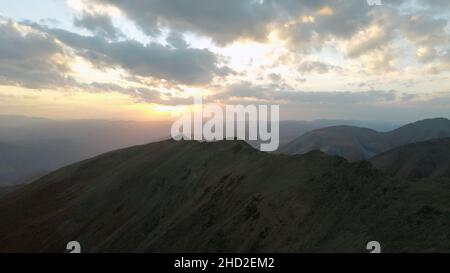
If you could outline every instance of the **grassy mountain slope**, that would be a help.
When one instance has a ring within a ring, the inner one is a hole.
[[[198,251],[315,252],[364,252],[366,243],[372,240],[381,241],[384,251],[450,251],[449,216],[450,192],[448,179],[431,179],[414,183],[388,178],[366,162],[350,163],[342,158],[329,156],[319,152],[293,156],[267,154],[255,150],[244,142],[232,141],[208,143],[165,141],[116,151],[63,168],[5,196],[0,201],[0,252],[25,251],[63,252],[68,241],[79,240],[85,252],[121,251],[144,252]]]
[[[414,178],[437,177],[450,177],[450,138],[444,138],[442,139],[437,139],[424,142],[415,143],[397,148],[381,154],[371,159],[370,162],[376,167],[393,176],[401,178]]]

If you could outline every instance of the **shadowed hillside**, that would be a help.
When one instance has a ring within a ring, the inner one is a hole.
[[[0,198],[1,198],[6,195],[24,186],[25,185],[13,185],[9,186],[4,186],[0,187]]]
[[[317,152],[294,156],[268,154],[257,151],[244,142],[232,141],[209,143],[165,141],[111,152],[56,171],[0,199],[0,251],[63,252],[68,241],[78,240],[85,252],[123,251],[142,252],[202,251],[223,252],[249,251],[262,252],[364,252],[367,241],[377,240],[382,243],[383,251],[425,252],[450,251],[449,216],[450,198],[449,179],[431,179],[412,182],[388,178],[366,162],[350,163],[342,158],[330,156]]]
[[[368,159],[381,153],[400,146],[418,142],[441,138],[450,137],[450,120],[442,118],[424,120],[409,124],[389,132],[378,132],[370,129],[347,126],[337,126],[324,128],[312,131],[303,135],[284,146],[279,149],[280,153],[291,154],[303,154],[315,150],[319,150],[329,154],[342,156],[351,161],[362,160]]]
[[[379,155],[371,159],[370,162],[376,167],[393,176],[401,178],[414,178],[437,177],[450,177],[450,138],[443,139],[439,139],[407,145],[392,150]]]
[[[370,129],[347,126],[335,126],[321,129],[315,130],[304,135],[285,146],[280,149],[280,152],[288,154],[303,154],[315,150],[319,150],[331,155],[339,155],[351,160],[358,160],[371,157],[376,154],[381,150],[385,150],[386,146],[383,142],[379,133]]]

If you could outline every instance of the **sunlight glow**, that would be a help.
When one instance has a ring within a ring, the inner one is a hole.
[[[117,83],[122,81],[123,83],[122,76],[127,74],[126,72],[116,68],[111,68],[100,70],[94,67],[91,63],[80,57],[77,57],[71,60],[70,67],[74,75],[78,81],[84,83],[91,83],[95,82],[110,83],[114,82]]]

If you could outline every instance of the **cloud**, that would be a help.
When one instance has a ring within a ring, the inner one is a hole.
[[[433,1],[427,0],[418,0],[419,3],[425,6],[430,8],[435,12],[446,12],[450,6],[450,2],[446,0],[431,0]]]
[[[400,39],[404,39],[411,44],[421,48],[425,47],[431,49],[444,44],[448,41],[449,34],[445,29],[448,23],[448,19],[432,15],[423,11],[409,10],[406,12],[397,6],[392,6],[393,1],[391,1],[391,5],[386,7],[371,11],[373,18],[372,23],[357,33],[350,39],[346,41],[346,50],[349,57],[355,58],[373,51],[392,47]],[[404,1],[398,1],[399,3]]]
[[[416,56],[419,61],[424,63],[427,62],[433,61],[437,57],[437,53],[435,49],[431,47],[419,47],[421,48],[417,49]]]
[[[189,47],[188,43],[185,41],[183,36],[181,33],[175,32],[171,31],[173,32],[170,32],[166,39],[166,42],[170,44],[173,47],[179,49],[185,49]]]
[[[313,105],[330,104],[339,105],[362,104],[371,104],[387,102],[396,102],[401,96],[394,90],[382,91],[350,92],[348,91],[312,91],[308,92],[304,91],[288,90],[275,90],[266,86],[259,86],[246,82],[242,82],[228,87],[223,91],[211,97],[212,100],[224,100],[237,99],[243,101],[249,101],[265,103],[278,103],[298,105],[302,105],[309,104]]]
[[[336,1],[298,1],[298,5],[295,8],[289,7],[286,12],[289,16],[287,20],[281,25],[280,30],[281,37],[290,43],[292,51],[296,49],[308,52],[312,49],[316,50],[321,48],[328,42],[334,40],[346,40],[353,36],[361,30],[367,27],[374,20],[371,11],[374,9],[364,1],[344,1],[338,0]]]
[[[370,23],[372,19],[369,12],[374,8],[365,1],[355,0],[316,1],[306,0],[286,0],[282,1],[268,0],[263,1],[253,0],[199,0],[195,1],[177,0],[137,0],[133,1],[117,0],[92,0],[103,5],[111,5],[121,10],[129,19],[133,21],[146,33],[153,36],[159,34],[161,26],[183,32],[188,31],[209,37],[221,45],[228,44],[240,39],[249,39],[259,41],[264,41],[271,30],[277,28],[284,37],[301,46],[308,43],[318,35],[319,40],[325,40],[331,37],[347,38]]]
[[[178,98],[168,95],[163,99],[158,88],[145,87],[146,83],[131,80],[139,77],[161,80],[172,81],[176,84],[208,84],[216,75],[225,76],[234,72],[225,66],[218,66],[219,58],[207,49],[194,49],[187,46],[179,46],[175,48],[155,43],[150,43],[145,45],[133,40],[117,41],[109,41],[100,36],[85,36],[59,29],[52,29],[33,23],[25,23],[21,24],[10,21],[0,22],[0,85],[16,85],[34,89],[46,88],[51,89],[73,89],[91,92],[119,92],[135,98],[141,101],[168,104],[179,102]],[[77,81],[74,73],[71,69],[71,64],[76,57],[82,57],[90,62],[99,69],[108,69],[120,66],[134,76],[127,78],[140,87],[124,87],[115,83],[94,82],[90,83],[82,83]]]
[[[108,5],[112,5],[118,8],[139,26],[146,33],[150,35],[160,34],[160,26],[171,28],[180,31],[190,31],[202,34],[212,38],[217,42],[221,44],[228,43],[240,37],[250,37],[256,40],[261,40],[265,38],[268,25],[277,14],[270,8],[276,4],[271,1],[239,0],[199,0],[195,1],[175,0],[137,0],[133,1],[115,0],[95,0],[95,2]]]
[[[431,74],[439,74],[445,72],[450,71],[450,50],[448,50],[444,52],[435,57],[438,61],[438,62],[428,65],[428,72]]]
[[[364,72],[378,74],[394,71],[401,71],[404,67],[396,65],[399,64],[413,61],[408,54],[409,51],[415,52],[416,59],[419,63],[418,65],[435,61],[439,59],[439,49],[448,48],[448,42],[450,38],[447,28],[448,26],[448,14],[445,16],[438,16],[436,12],[430,11],[444,3],[440,3],[433,4],[431,10],[426,10],[423,8],[418,8],[407,1],[399,0],[393,0],[389,1],[383,1],[386,5],[370,12],[373,18],[372,22],[365,28],[362,29],[349,39],[343,40],[346,56],[364,62],[367,68]],[[443,65],[434,65],[432,69],[422,66],[423,71],[435,71],[442,70],[447,66]],[[422,3],[426,7],[430,7],[430,5]]]
[[[391,101],[390,91],[364,92],[360,95],[352,92],[299,92],[300,87],[311,90],[327,86],[324,90],[343,88],[355,79],[380,79],[380,75],[399,77],[398,82],[404,82],[425,72],[436,74],[450,71],[450,55],[446,51],[448,47],[448,15],[438,9],[446,9],[448,1],[427,2],[423,0],[410,1],[402,0],[383,0],[384,6],[369,6],[365,0],[263,0],[134,0],[81,0],[87,3],[74,20],[74,24],[90,31],[92,36],[47,27],[34,23],[6,23],[1,25],[0,50],[0,84],[14,84],[36,88],[59,86],[121,92],[142,100],[169,103],[184,102],[182,96],[160,94],[158,88],[185,90],[186,85],[206,88],[210,91],[227,90],[216,96],[223,99],[227,97],[314,103],[364,103],[361,101]],[[97,83],[82,85],[68,75],[77,76],[70,70],[73,58],[90,61],[98,70],[124,72],[121,79],[135,86],[150,86],[139,89]],[[244,48],[247,43],[254,44],[263,51],[250,63],[245,59],[253,53]],[[345,71],[340,79],[327,75],[305,79],[305,74],[325,74],[331,71]],[[370,86],[353,86],[356,90],[375,89],[388,83],[378,82]],[[128,19],[142,30],[129,34],[124,31],[130,27]],[[229,85],[241,81],[249,81],[249,86],[239,84]],[[263,83],[272,84],[264,87],[252,86]],[[405,88],[412,88],[414,82],[410,82]],[[112,6],[117,13],[107,12]],[[402,99],[394,93],[396,101]],[[121,31],[120,23],[126,23]],[[331,81],[319,82],[323,78]],[[139,40],[130,39],[129,35]]]
[[[126,87],[120,86],[116,84],[110,83],[103,83],[96,82],[88,84],[80,84],[79,87],[83,90],[91,92],[99,92],[97,93],[106,92],[115,92],[127,95],[136,99],[137,101],[144,102],[158,103],[162,101],[160,92],[157,90],[149,88],[137,87]]]
[[[449,116],[450,92],[432,93],[411,93],[392,90],[379,90],[355,92],[345,91],[313,91],[309,92],[296,90],[273,89],[267,86],[259,86],[245,81],[228,87],[217,94],[203,101],[218,101],[224,103],[241,104],[245,105],[252,104],[279,104],[282,111],[281,116],[285,119],[313,119],[322,118],[372,120],[405,120],[409,121],[438,116]]]
[[[300,63],[298,67],[298,70],[303,73],[312,73],[323,74],[327,73],[331,70],[340,70],[340,68],[336,66],[328,64],[318,61],[305,61],[301,63]]]
[[[74,49],[78,55],[82,56],[91,62],[100,69],[118,66],[126,70],[130,73],[136,75],[171,81],[182,84],[192,85],[207,84],[217,75],[225,76],[232,71],[225,66],[219,64],[219,58],[212,52],[206,49],[197,49],[188,47],[184,48],[173,48],[169,46],[165,46],[155,42],[144,44],[134,40],[114,41],[110,42],[99,36],[84,36],[61,29],[52,29],[40,28],[44,31],[52,35],[66,45]]]
[[[68,55],[62,44],[57,41],[52,35],[40,31],[25,25],[23,25],[10,21],[0,23],[0,84],[5,85],[16,85],[33,89],[62,89],[66,88],[75,89],[91,92],[119,92],[143,101],[161,101],[159,92],[145,88],[125,88],[115,84],[99,83],[95,82],[90,84],[80,83],[68,75],[72,72],[67,64],[74,57]]]
[[[9,21],[4,22],[0,22],[0,84],[7,85],[19,85],[31,88],[41,88],[65,85],[74,81],[70,78],[64,75],[70,70],[65,61],[66,55],[61,45],[50,35],[45,34],[28,27]]]
[[[373,50],[381,48],[387,44],[390,41],[391,37],[390,33],[387,33],[383,27],[379,25],[373,25],[363,30],[354,37],[349,40],[347,47],[347,55],[353,58],[358,57],[364,54]]]
[[[110,39],[114,40],[118,38],[123,36],[122,32],[117,28],[113,24],[111,17],[107,14],[94,13],[90,13],[85,11],[83,11],[81,15],[74,18],[74,25],[89,30],[96,35]]]
[[[410,14],[402,16],[401,20],[401,27],[405,36],[410,40],[418,44],[423,45],[431,45],[431,46],[444,43],[448,41],[449,35],[445,28],[446,28],[449,20],[441,18],[436,18],[428,15],[420,14]]]
[[[158,91],[147,88],[127,88],[111,83],[80,83],[68,75],[72,72],[68,64],[72,60],[73,56],[67,54],[63,44],[59,43],[51,34],[43,32],[29,26],[20,24],[10,21],[0,22],[0,85],[15,85],[33,89],[77,89],[89,92],[119,92],[130,96],[142,101],[162,101]]]
[[[394,48],[390,48],[386,47],[386,48],[378,50],[372,51],[363,56],[362,60],[364,60],[365,65],[364,72],[371,74],[386,74],[387,72],[391,72],[396,71],[396,65],[398,57],[398,51]]]

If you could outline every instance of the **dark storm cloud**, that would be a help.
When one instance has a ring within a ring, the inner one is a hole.
[[[84,28],[99,36],[104,37],[111,39],[117,39],[123,35],[120,30],[115,27],[110,16],[106,14],[101,14],[95,13],[95,14],[84,12],[79,16],[74,18],[74,25],[78,27]]]

